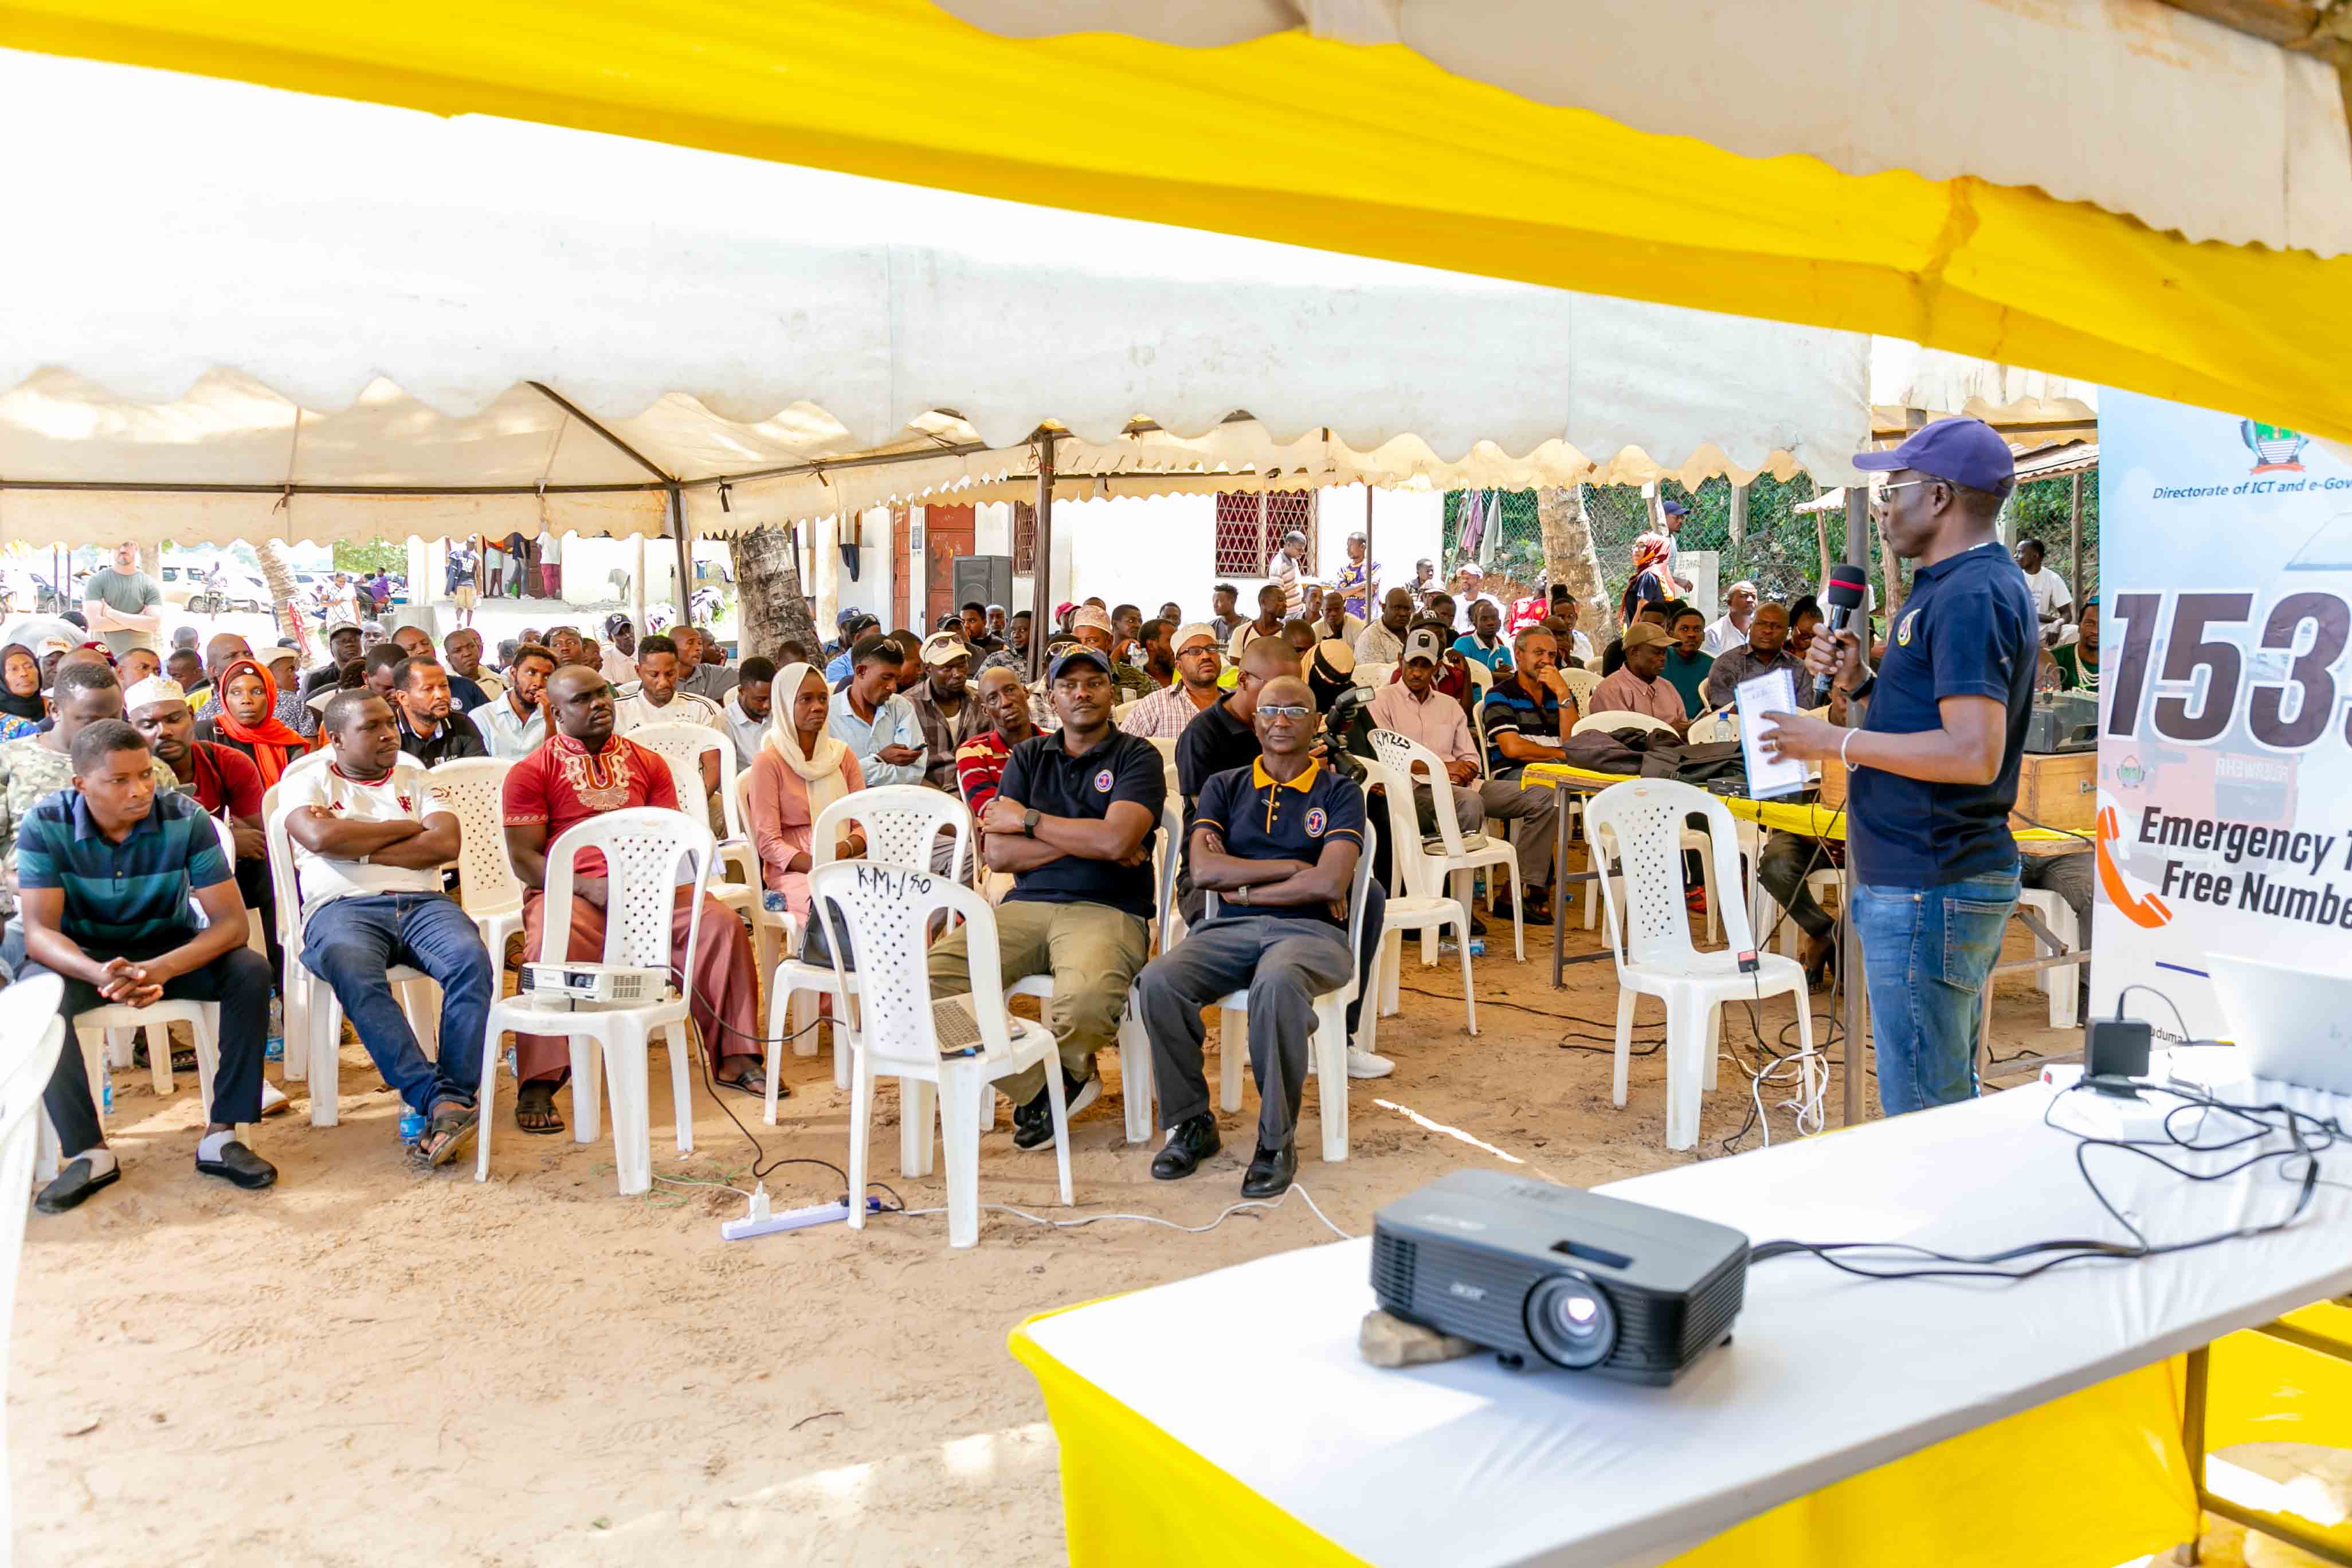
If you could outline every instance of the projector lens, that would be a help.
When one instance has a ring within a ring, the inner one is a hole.
[[[1618,1324],[1606,1295],[1585,1275],[1570,1273],[1550,1276],[1538,1285],[1528,1299],[1527,1319],[1531,1339],[1544,1357],[1567,1368],[1586,1368],[1604,1361],[1614,1348]]]

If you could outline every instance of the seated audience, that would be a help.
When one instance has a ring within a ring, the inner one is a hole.
[[[845,742],[856,755],[868,787],[926,783],[928,769],[921,727],[911,701],[898,692],[904,652],[895,639],[867,634],[853,648],[847,686],[832,696],[828,721],[829,732]]]
[[[1113,1045],[1130,983],[1148,953],[1148,921],[1155,914],[1151,850],[1165,798],[1164,764],[1156,747],[1111,727],[1115,691],[1107,653],[1081,645],[1057,658],[1048,676],[1062,730],[1025,741],[1013,750],[996,793],[980,815],[985,859],[993,870],[1013,873],[1013,884],[996,911],[1003,981],[1007,987],[1029,974],[1052,973],[1056,986],[1045,1016],[1056,1038],[1070,1116],[1090,1106],[1100,1094],[1094,1053]],[[1044,1065],[997,1081],[1014,1105],[1014,1146],[1027,1150],[1051,1142],[1053,1130]],[[935,998],[968,993],[967,928],[958,927],[931,948],[927,965]]]
[[[1642,619],[1627,628],[1623,637],[1624,663],[1616,673],[1603,678],[1591,692],[1585,706],[1590,712],[1626,711],[1645,714],[1669,724],[1678,735],[1686,731],[1690,721],[1681,692],[1662,675],[1670,641],[1665,631]]]
[[[248,1189],[272,1185],[278,1171],[236,1138],[236,1125],[258,1121],[270,985],[268,960],[247,946],[247,921],[213,821],[194,801],[158,784],[155,761],[136,729],[108,717],[79,730],[70,751],[71,787],[43,797],[16,829],[16,869],[26,951],[20,981],[53,972],[65,980],[59,1009],[68,1037],[43,1097],[58,1138],[63,1169],[35,1200],[44,1214],[68,1210],[121,1178],[120,1165],[104,1140],[83,1053],[71,1045],[75,1017],[102,1004],[143,1008],[163,999],[219,1003],[218,1058],[208,1119],[196,1144],[196,1171]]]
[[[210,718],[201,719],[196,727],[196,739],[226,745],[244,753],[256,765],[265,788],[277,783],[288,767],[312,749],[312,742],[276,715],[278,694],[274,679],[266,669],[248,657],[233,659],[221,672],[215,688],[221,700]]]
[[[810,902],[808,874],[813,865],[813,825],[817,815],[841,797],[866,786],[858,761],[847,746],[826,731],[831,695],[819,671],[804,662],[785,668],[771,688],[789,694],[786,703],[777,707],[759,753],[751,763],[748,798],[750,831],[761,860],[765,888],[782,896],[787,910],[805,930]],[[864,835],[852,824],[835,848],[835,858],[856,858],[865,853]]]
[[[14,642],[0,648],[0,743],[37,733],[47,714],[38,660],[27,646]],[[192,653],[187,656],[192,661],[197,658]]]
[[[1406,635],[1414,617],[1412,593],[1402,586],[1390,588],[1380,602],[1378,619],[1359,633],[1353,649],[1358,663],[1396,664],[1401,661]]]
[[[546,695],[557,732],[509,773],[504,792],[505,836],[515,869],[526,890],[523,911],[524,952],[536,959],[542,952],[549,847],[572,826],[609,812],[641,806],[681,808],[670,769],[659,755],[614,732],[612,684],[593,668],[569,666],[550,678]],[[706,895],[692,972],[684,978],[692,1018],[719,1085],[764,1096],[766,1079],[757,1014],[755,965],[745,926],[725,906]],[[569,1075],[569,1047],[562,1037],[516,1034],[517,1124],[523,1131],[551,1135],[564,1125],[554,1110],[554,1095]],[[575,858],[572,908],[553,917],[568,920],[568,941],[555,945],[561,958],[594,960],[603,953],[609,886],[603,853],[585,849]],[[694,908],[689,889],[681,889],[672,909],[673,950],[686,942]]]
[[[1707,708],[1703,688],[1714,658],[1700,647],[1707,626],[1704,613],[1695,605],[1683,604],[1673,612],[1667,630],[1671,640],[1665,653],[1662,676],[1679,693],[1687,716],[1695,717]]]
[[[982,716],[967,686],[972,658],[959,632],[942,631],[932,634],[919,647],[925,679],[904,693],[914,710],[923,739],[925,756],[925,784],[952,793],[956,790],[955,760],[957,749],[982,727]]]
[[[538,643],[518,647],[509,663],[509,679],[504,692],[488,705],[470,714],[492,756],[517,763],[539,749],[549,736],[543,698],[545,683],[556,668],[552,652]]]
[[[1255,1150],[1241,1185],[1244,1198],[1275,1198],[1288,1189],[1297,1169],[1294,1136],[1306,1077],[1315,997],[1345,984],[1356,964],[1347,942],[1352,874],[1365,846],[1364,800],[1357,784],[1318,763],[1312,753],[1318,716],[1304,681],[1284,675],[1267,682],[1257,696],[1253,722],[1262,751],[1255,763],[1212,776],[1199,801],[1190,852],[1195,882],[1220,895],[1222,910],[1144,968],[1137,983],[1139,1004],[1152,1047],[1160,1125],[1169,1132],[1150,1168],[1156,1180],[1182,1179],[1221,1146],[1202,1064],[1203,1009],[1226,994],[1247,991],[1249,1058],[1261,1099]]]
[[[2078,689],[2096,694],[2100,689],[2099,602],[2095,598],[2084,605],[2078,622],[2078,640],[2059,646],[2052,656],[2060,672],[2062,689]]]
[[[1738,684],[1776,669],[1786,669],[1802,686],[1808,679],[1801,663],[1785,650],[1790,627],[1789,608],[1775,600],[1757,605],[1749,620],[1747,642],[1716,656],[1701,691],[1706,707],[1723,709],[1733,705]],[[1810,702],[1810,688],[1800,690],[1800,701]]]
[[[721,703],[722,724],[734,742],[738,769],[749,769],[760,754],[772,715],[773,683],[778,666],[764,657],[756,656],[742,662],[736,683]]]
[[[1233,632],[1226,651],[1227,660],[1238,666],[1242,654],[1250,643],[1260,637],[1278,635],[1284,629],[1287,596],[1280,584],[1269,582],[1259,588],[1257,598],[1257,614],[1255,619],[1240,623]]]
[[[272,884],[261,817],[265,791],[257,768],[245,753],[226,745],[195,740],[196,725],[188,704],[174,682],[160,678],[139,683],[123,694],[128,721],[146,738],[152,755],[173,772],[173,788],[194,798],[209,816],[231,823],[235,850],[235,874],[241,900],[247,909],[260,911],[274,982],[282,963]]]
[[[443,640],[444,667],[447,674],[454,710],[469,715],[488,705],[504,689],[497,675],[482,667],[483,640],[480,633],[467,627],[449,633]]]
[[[488,756],[488,748],[478,730],[467,715],[453,710],[449,685],[445,668],[428,653],[408,657],[394,668],[392,701],[402,751],[429,767],[445,761]]]
[[[256,658],[270,675],[278,692],[272,713],[312,744],[317,745],[318,711],[303,700],[298,689],[301,676],[299,651],[291,647],[278,647],[265,649]]]
[[[322,721],[331,761],[299,772],[280,791],[303,908],[303,964],[331,988],[379,1071],[427,1126],[411,1150],[415,1163],[428,1168],[448,1163],[474,1136],[485,1027],[495,988],[492,962],[472,921],[443,889],[441,868],[460,853],[459,818],[434,796],[425,765],[406,749],[406,733],[389,705],[369,692],[344,692],[331,700]],[[426,1058],[387,976],[392,965],[414,966],[436,981],[441,994],[437,1059]]]
[[[1476,660],[1496,674],[1509,668],[1512,662],[1510,647],[1499,635],[1501,614],[1492,599],[1480,598],[1471,605],[1472,630],[1456,640],[1453,647],[1466,658]]]
[[[299,694],[305,700],[321,692],[337,690],[342,669],[363,654],[362,635],[357,625],[341,622],[329,631],[326,640],[330,655],[326,662],[309,670],[302,679]]]
[[[977,683],[975,700],[983,713],[984,728],[959,748],[955,757],[959,792],[976,820],[996,793],[1012,749],[1040,732],[1034,721],[1032,695],[1016,673],[1000,667],[984,672]]]
[[[1118,723],[1122,732],[1144,739],[1177,739],[1196,714],[1213,705],[1219,698],[1223,666],[1214,628],[1203,622],[1183,626],[1171,639],[1177,681],[1140,700]]]
[[[1115,657],[1117,635],[1110,617],[1102,610],[1090,606],[1083,607],[1073,617],[1073,632],[1078,642],[1101,653],[1110,668],[1118,694],[1117,700],[1121,703],[1140,700],[1158,689],[1146,673],[1130,663]]]

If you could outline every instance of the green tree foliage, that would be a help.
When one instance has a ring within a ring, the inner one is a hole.
[[[332,546],[333,569],[349,573],[372,574],[379,569],[396,574],[406,574],[409,554],[404,542],[338,542]]]

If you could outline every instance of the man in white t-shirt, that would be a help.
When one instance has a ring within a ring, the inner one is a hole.
[[[724,714],[718,704],[682,688],[683,669],[677,642],[667,636],[657,634],[638,640],[635,669],[641,689],[635,696],[615,703],[614,734],[625,734],[645,726],[667,723],[700,724],[728,734]],[[701,759],[706,795],[716,794],[720,784],[717,753],[706,752]]]
[[[485,1026],[494,991],[491,962],[473,922],[442,888],[442,868],[460,853],[460,821],[434,796],[426,768],[402,751],[400,728],[389,702],[364,688],[337,693],[326,707],[320,728],[331,757],[287,773],[277,791],[293,850],[302,910],[303,965],[331,986],[381,1073],[427,1125],[411,1149],[416,1163],[427,1169],[451,1161],[474,1135]],[[437,1061],[424,1055],[387,976],[394,964],[420,969],[438,984],[442,997]]]
[[[1751,581],[1742,580],[1732,584],[1726,594],[1726,614],[1709,625],[1702,640],[1701,650],[1712,657],[1746,646],[1758,599],[1757,587]]]
[[[2025,574],[2029,590],[2033,597],[2044,643],[2053,643],[2071,619],[2072,594],[2066,583],[2057,573],[2045,567],[2045,547],[2041,540],[2030,536],[2020,539],[2014,552],[2016,562]]]

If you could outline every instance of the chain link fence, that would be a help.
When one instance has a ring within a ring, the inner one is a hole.
[[[1738,542],[1732,540],[1733,487],[1727,478],[1709,479],[1692,490],[1671,479],[1660,481],[1660,500],[1680,501],[1689,509],[1676,542],[1681,552],[1712,551],[1719,555],[1718,591],[1740,580],[1755,582],[1763,596],[1789,601],[1818,592],[1825,559],[1842,560],[1846,542],[1843,509],[1808,514],[1793,510],[1821,493],[1811,478],[1801,473],[1786,481],[1760,474],[1749,484],[1745,521]],[[1446,495],[1444,540],[1447,574],[1465,559],[1476,559],[1489,574],[1503,571],[1527,593],[1544,571],[1536,491],[1456,491]],[[2011,509],[2011,537],[2038,536],[2046,545],[2048,564],[2068,579],[2079,605],[2095,594],[2098,579],[2097,473],[2083,476],[2083,583],[2074,583],[2071,550],[2072,482],[2063,477],[2019,486]],[[1579,486],[1604,587],[1614,601],[1628,583],[1633,544],[1651,525],[1649,505],[1637,486]],[[1883,561],[1874,560],[1873,579],[1881,603],[1886,602]]]

